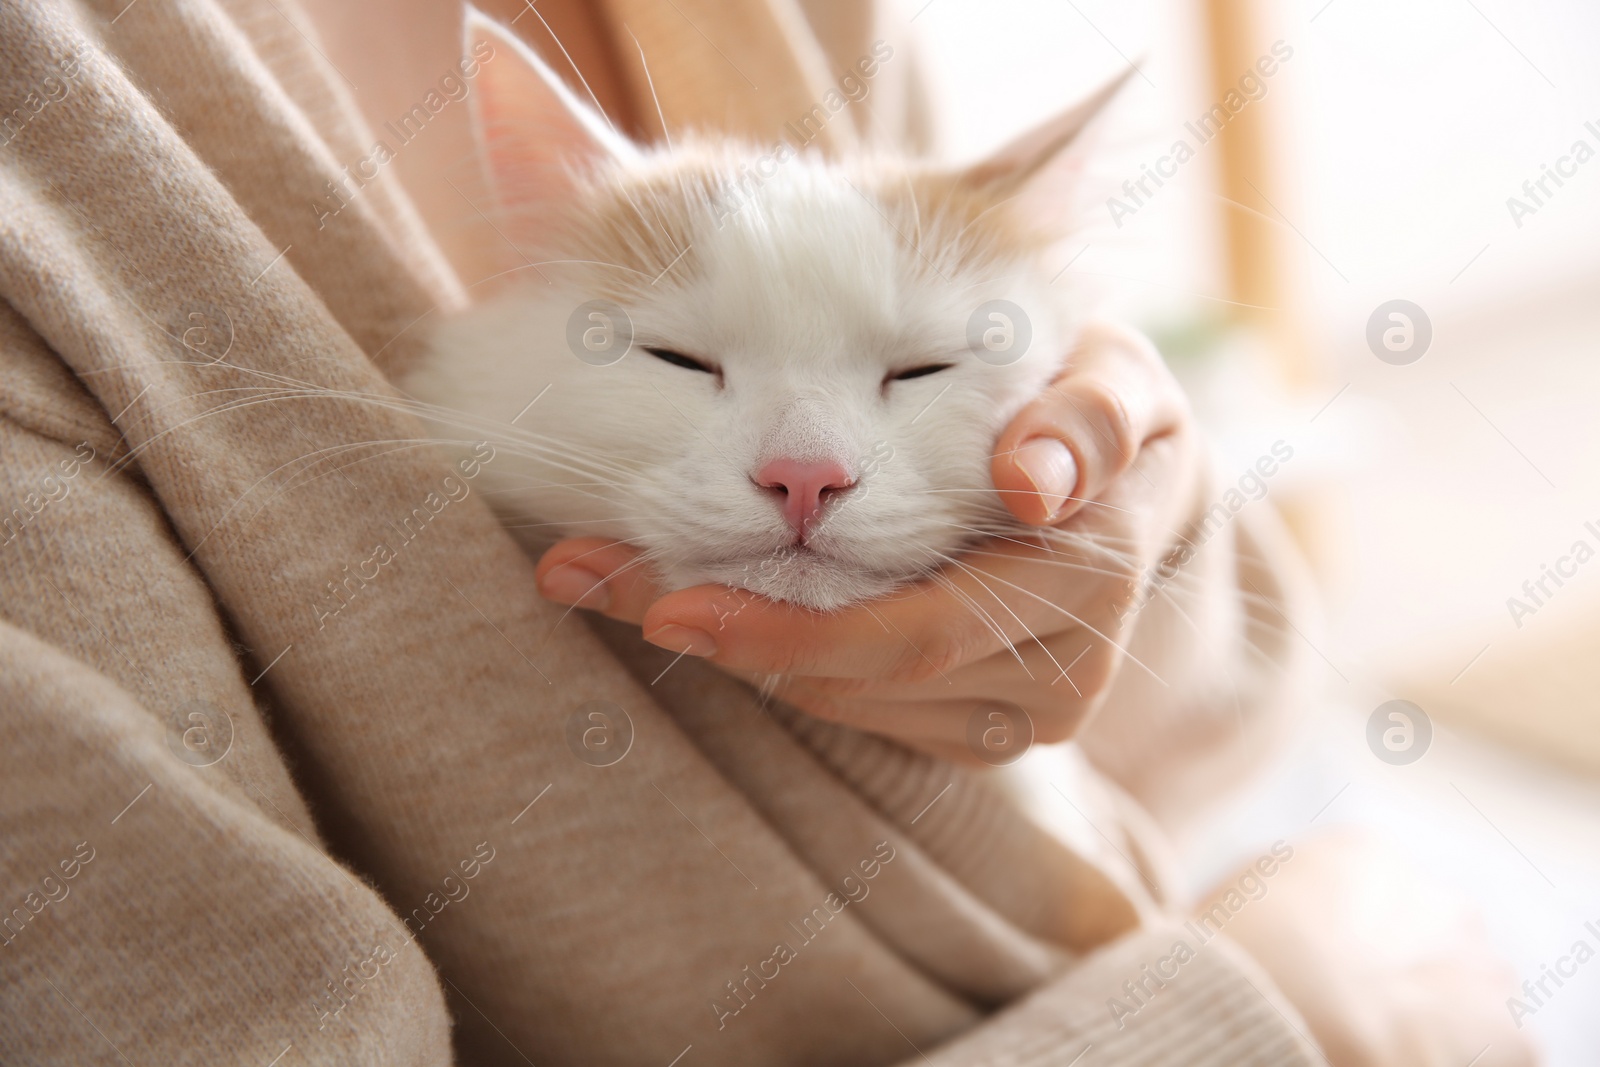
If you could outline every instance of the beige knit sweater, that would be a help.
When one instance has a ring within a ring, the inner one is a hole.
[[[1156,847],[1129,834],[1123,793],[1092,781],[1081,801],[1112,849],[1080,850],[1028,818],[983,777],[757,702],[749,691],[700,664],[682,663],[652,686],[665,661],[624,629],[577,626],[536,594],[531,566],[476,496],[471,477],[416,445],[417,426],[365,397],[386,395],[381,369],[413,351],[423,320],[462,302],[464,289],[392,173],[373,179],[328,223],[328,185],[375,140],[304,17],[283,0],[36,0],[0,3],[0,828],[0,1062],[51,1064],[964,1064],[1297,1064],[1315,1062],[1300,1020],[1264,974],[1222,937],[1203,941],[1126,888],[1157,875],[1129,867]],[[1248,523],[1209,545],[1212,599],[1238,660],[1226,715],[1270,720],[1283,693],[1259,662],[1283,658],[1273,614],[1238,608],[1236,559],[1268,602],[1285,596]],[[1123,695],[1100,746],[1127,754],[1150,722],[1205,719],[1206,701],[1160,707]],[[604,767],[571,738],[597,700],[626,710],[626,756]],[[719,5],[785,41],[807,27],[798,3],[756,0]],[[1180,692],[1203,660],[1151,619],[1146,642]],[[1169,980],[1150,976],[1181,940],[1194,951]],[[715,19],[706,2],[676,1],[697,22]],[[1152,766],[1176,757],[1150,734]]]

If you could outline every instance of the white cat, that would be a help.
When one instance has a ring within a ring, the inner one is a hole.
[[[1001,505],[988,472],[999,429],[1058,374],[1073,337],[1077,315],[1041,255],[1064,234],[1077,167],[1068,146],[1118,87],[1114,84],[977,165],[957,170],[886,155],[836,160],[697,137],[660,150],[636,147],[569,91],[537,56],[487,19],[468,18],[468,49],[488,40],[497,56],[481,73],[473,105],[483,159],[502,208],[500,226],[535,262],[501,293],[442,324],[425,359],[399,385],[434,409],[441,439],[492,421],[501,457],[484,472],[498,514],[533,547],[565,535],[598,534],[638,546],[670,587],[723,582],[823,611],[878,595],[934,569],[976,537],[1021,530]]]

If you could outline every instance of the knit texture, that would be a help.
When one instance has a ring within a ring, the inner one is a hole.
[[[50,1064],[669,1064],[782,1064],[922,1062],[1067,1063],[1092,1041],[1092,1063],[1310,1063],[1300,1024],[1263,975],[1218,942],[1119,1028],[1105,1003],[1166,940],[1122,890],[1130,878],[1043,832],[983,781],[885,743],[762,710],[753,692],[695,664],[653,686],[656,656],[539,598],[529,561],[483,506],[470,468],[434,456],[380,372],[414,351],[428,320],[462,304],[465,292],[392,175],[380,174],[327,220],[328,184],[375,139],[286,0],[39,0],[0,9],[0,709],[0,1062]],[[599,701],[631,723],[626,757],[600,767],[574,739]],[[797,7],[754,0],[736,6],[771,50],[805,25]],[[802,79],[779,100],[807,94],[814,60],[794,57],[764,74]],[[950,781],[961,783],[925,820],[915,816]],[[667,71],[680,108],[694,79]]]

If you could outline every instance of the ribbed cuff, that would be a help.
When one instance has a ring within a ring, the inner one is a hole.
[[[943,1047],[903,1061],[903,1067],[1135,1067],[1326,1067],[1301,1017],[1257,964],[1219,934],[1202,941],[1194,927],[1173,924],[1133,933],[1084,958],[1067,974]]]

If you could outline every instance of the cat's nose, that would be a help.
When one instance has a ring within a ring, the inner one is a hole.
[[[753,477],[758,486],[783,493],[782,507],[785,520],[802,540],[806,537],[808,528],[820,515],[829,496],[855,485],[855,478],[846,466],[836,461],[781,458],[766,463]]]

